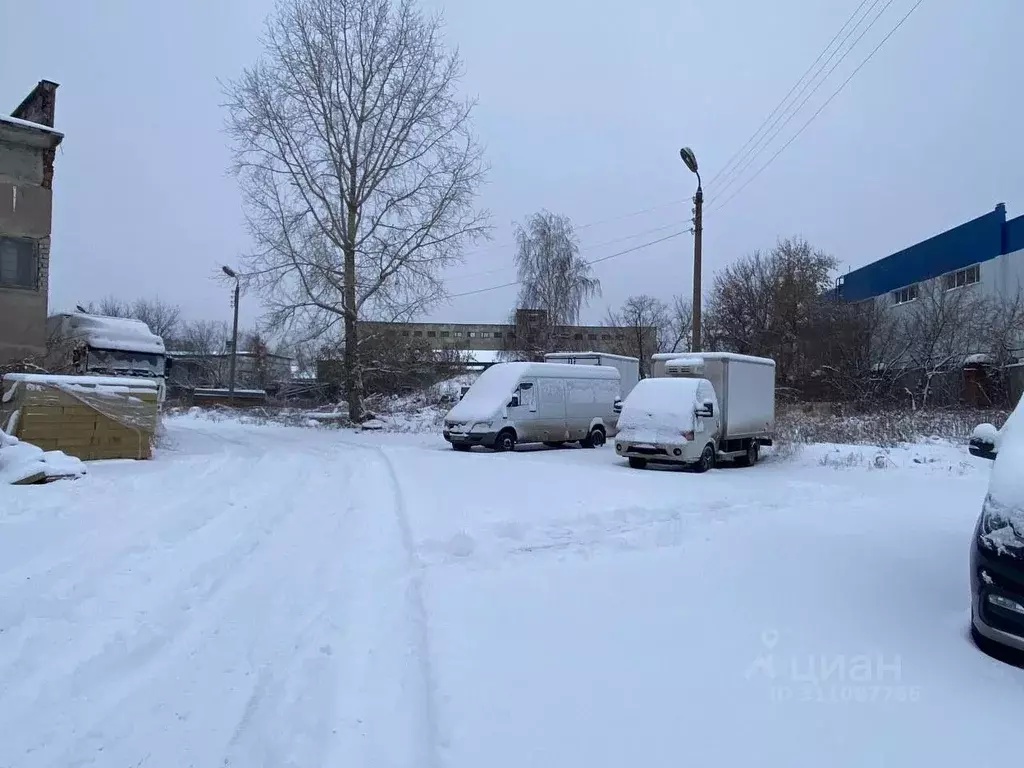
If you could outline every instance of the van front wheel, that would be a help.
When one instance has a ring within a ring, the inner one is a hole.
[[[595,448],[603,446],[606,440],[604,430],[600,427],[594,427],[587,436],[580,441],[580,445],[585,448]]]
[[[503,430],[497,437],[494,444],[494,450],[501,452],[506,452],[511,451],[515,448],[516,440],[515,433],[511,430]]]
[[[707,472],[713,468],[715,464],[715,450],[713,445],[710,443],[705,446],[699,459],[694,468],[696,472],[701,473]]]

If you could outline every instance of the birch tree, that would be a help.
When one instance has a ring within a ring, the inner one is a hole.
[[[447,50],[442,42],[440,19],[424,17],[408,0],[284,0],[267,22],[262,58],[226,87],[227,124],[255,251],[246,258],[246,280],[262,290],[272,328],[307,328],[311,337],[329,337],[342,328],[344,389],[353,421],[363,420],[358,325],[362,319],[407,320],[445,297],[441,271],[460,260],[464,245],[486,234],[486,214],[474,208],[475,193],[484,176],[482,152],[470,126],[473,103],[457,94],[462,68],[458,54]]]

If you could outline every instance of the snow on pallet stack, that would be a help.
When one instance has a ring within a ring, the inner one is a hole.
[[[37,446],[45,451],[57,450],[84,460],[125,458],[149,459],[158,416],[158,384],[153,380],[129,377],[68,376],[33,374],[8,374],[3,377],[3,393],[0,405],[0,426],[10,435]]]

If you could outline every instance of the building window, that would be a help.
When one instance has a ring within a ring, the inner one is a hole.
[[[461,338],[463,334],[462,331],[455,331],[454,334],[455,337],[460,338]]]
[[[418,338],[422,337],[423,333],[423,332],[418,330],[413,332],[413,336]]]
[[[496,331],[494,332],[493,333],[493,338],[495,338],[499,339],[503,336],[501,331]]]
[[[469,338],[475,338],[476,336],[476,332],[472,331],[470,331],[466,333]]]
[[[436,338],[436,331],[427,331],[427,337],[430,338]]]
[[[581,333],[578,333],[574,334],[574,340],[583,340],[583,334]]]
[[[596,333],[590,333],[592,334],[588,334],[588,340],[597,340],[598,337]]]
[[[616,340],[624,340],[624,334],[618,332],[615,336]]]
[[[918,297],[918,288],[917,283],[897,290],[892,293],[894,304],[901,304],[908,303],[917,299]]]
[[[443,339],[449,337],[449,331],[442,331],[441,330],[440,335]]]
[[[605,334],[601,334],[601,339],[605,341],[610,340],[611,338],[610,334],[604,333]]]
[[[402,332],[402,336],[405,337],[409,337],[410,335],[410,331],[408,330],[403,330]]]
[[[945,286],[946,290],[950,290],[962,287],[976,283],[980,281],[980,265],[977,264],[945,275]]]
[[[7,287],[14,287],[34,290],[38,289],[38,255],[36,242],[30,239],[7,237],[0,237],[0,285]]]

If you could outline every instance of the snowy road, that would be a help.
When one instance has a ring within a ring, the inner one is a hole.
[[[450,768],[564,766],[1005,764],[1020,757],[1014,738],[1024,702],[1024,673],[982,656],[967,640],[967,543],[984,489],[988,466],[953,447],[938,445],[895,451],[875,470],[872,452],[812,448],[796,458],[702,476],[627,470],[609,449],[456,455],[436,437],[376,436],[180,419],[170,424],[168,445],[153,462],[94,464],[85,480],[39,488],[0,488],[0,766],[421,766]]]

